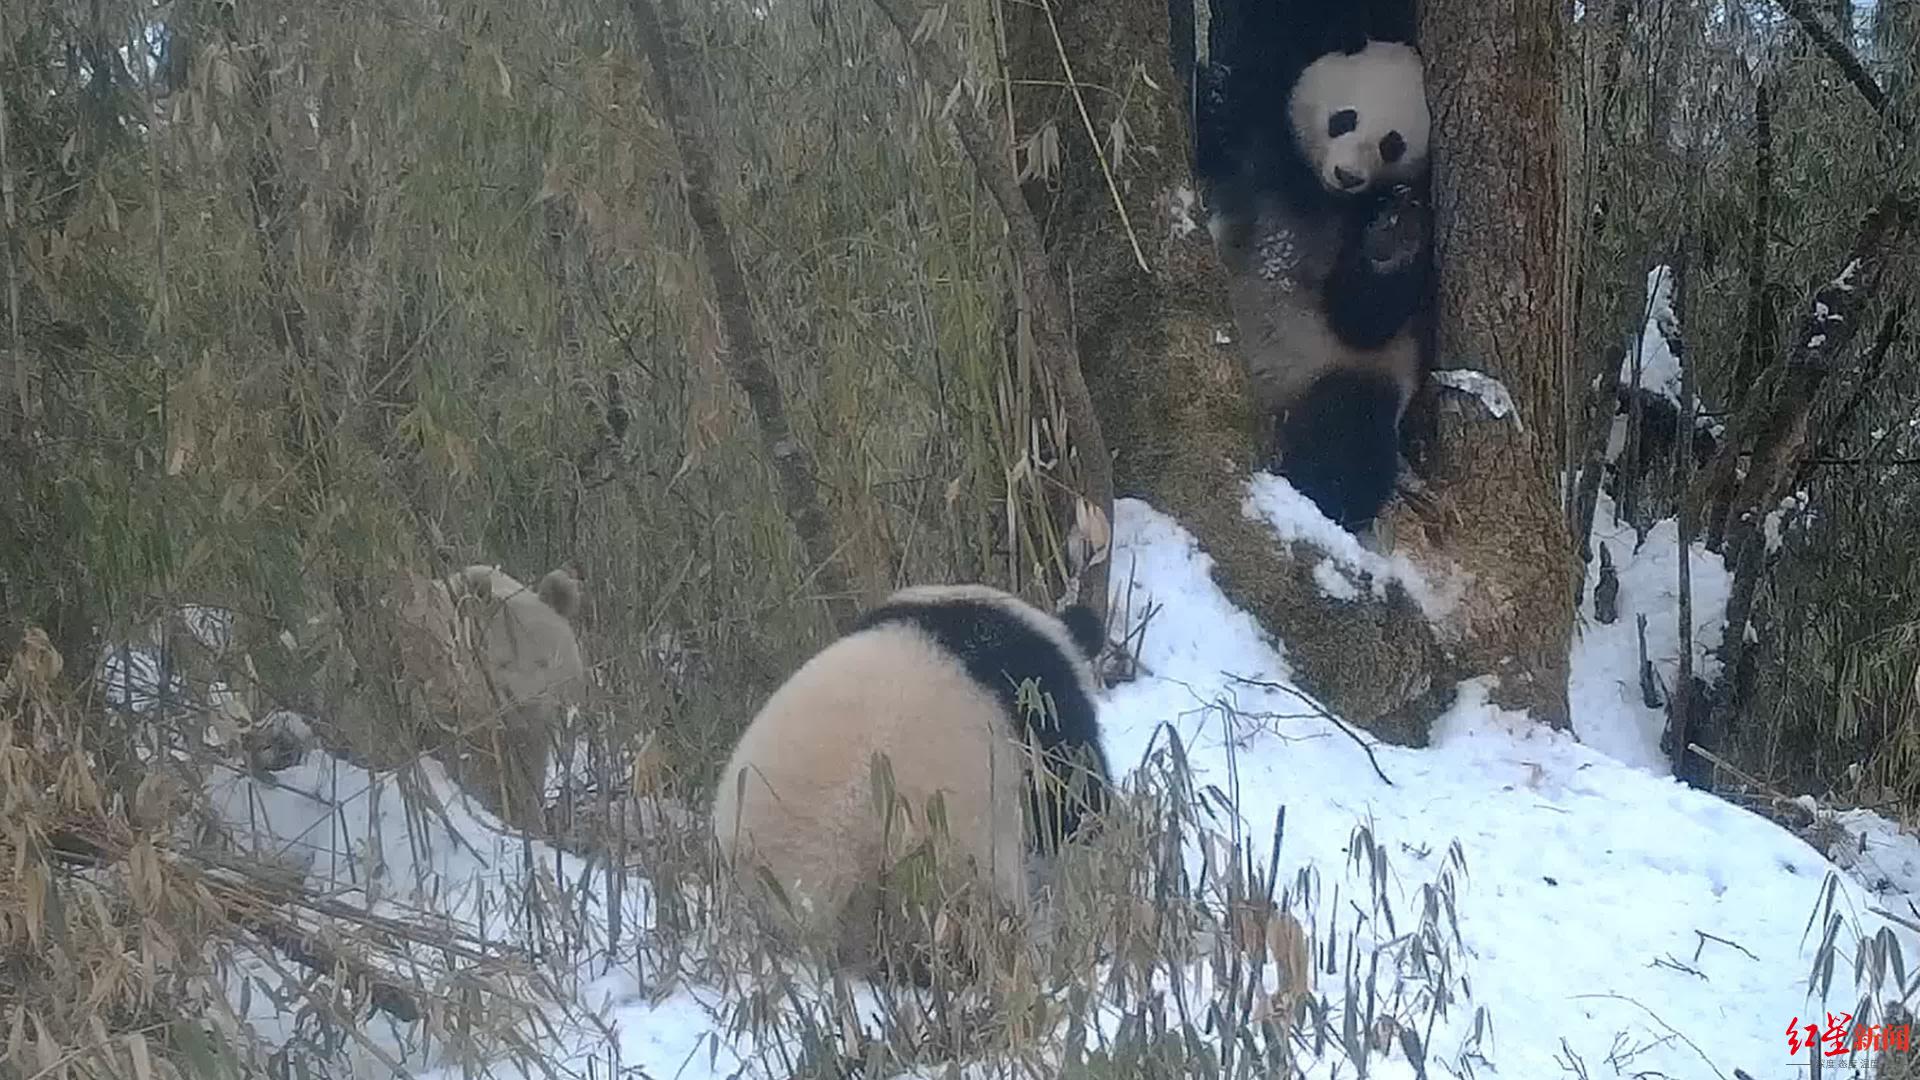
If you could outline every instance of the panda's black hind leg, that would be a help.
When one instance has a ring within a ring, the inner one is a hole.
[[[1318,507],[1325,516],[1351,531],[1368,526],[1396,490],[1399,466],[1398,425],[1399,401],[1397,387],[1380,376],[1336,370],[1321,378],[1289,411],[1277,430],[1277,472]]]
[[[1030,824],[1029,851],[1044,856],[1056,855],[1064,843],[1086,837],[1090,827],[1108,810],[1110,773],[1098,743],[1080,746],[1063,746],[1041,751],[1027,778],[1027,813]]]

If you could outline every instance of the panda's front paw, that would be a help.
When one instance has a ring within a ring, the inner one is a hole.
[[[1428,225],[1427,210],[1408,187],[1403,186],[1394,190],[1366,225],[1362,237],[1362,253],[1375,271],[1381,273],[1392,273],[1406,268],[1423,251]]]

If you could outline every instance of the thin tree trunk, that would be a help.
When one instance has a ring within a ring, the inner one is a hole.
[[[1693,477],[1693,435],[1698,411],[1694,358],[1682,352],[1679,343],[1672,343],[1681,360],[1682,400],[1675,449],[1679,473],[1678,535],[1682,543],[1677,565],[1679,655],[1677,681],[1668,699],[1668,755],[1676,774],[1680,774],[1691,735],[1692,720],[1699,695],[1696,691],[1693,664],[1693,600],[1691,584],[1691,540],[1696,531],[1695,516],[1685,495]],[[1690,285],[1692,281],[1690,253],[1684,249],[1680,263],[1675,269],[1675,303],[1678,325],[1686,326],[1692,314]]]
[[[1748,273],[1746,307],[1740,354],[1726,407],[1735,417],[1742,413],[1748,394],[1766,368],[1771,355],[1775,311],[1769,302],[1768,255],[1772,223],[1772,111],[1770,87],[1764,80],[1755,89],[1755,160],[1752,222],[1748,239],[1747,265]],[[1724,439],[1708,468],[1701,493],[1685,492],[1685,501],[1704,512],[1709,550],[1719,551],[1723,547],[1729,513],[1736,485],[1736,468],[1741,442],[1738,438]]]
[[[949,115],[977,175],[1006,220],[1013,259],[1019,273],[1017,302],[1026,317],[1035,353],[1043,369],[1049,374],[1060,397],[1083,496],[1111,522],[1113,515],[1112,462],[1073,341],[1064,295],[1055,280],[1038,223],[1020,191],[1008,151],[1013,143],[1003,125],[986,121],[962,98]],[[915,38],[921,14],[912,0],[874,0],[894,26],[936,93],[943,96],[960,82],[959,71],[935,37]],[[1093,565],[1072,568],[1078,577],[1078,599],[1104,618],[1106,614],[1110,559],[1103,557]]]
[[[1447,520],[1422,530],[1398,526],[1395,532],[1429,548],[1420,558],[1430,565],[1455,564],[1472,575],[1461,616],[1459,657],[1466,673],[1496,675],[1495,701],[1560,727],[1570,723],[1566,688],[1576,563],[1553,472],[1561,456],[1562,394],[1569,360],[1570,269],[1565,254],[1564,104],[1558,87],[1563,30],[1561,8],[1551,0],[1430,0],[1422,6],[1421,31],[1433,117],[1435,241],[1439,273],[1437,367],[1477,369],[1504,384],[1515,411],[1497,418],[1466,394],[1442,393],[1432,481]]]
[[[683,192],[712,280],[725,343],[725,362],[731,378],[747,398],[758,425],[764,451],[775,474],[782,505],[805,550],[816,589],[836,627],[846,627],[857,612],[845,566],[836,553],[831,525],[818,496],[811,452],[793,435],[784,399],[752,315],[748,284],[714,194],[714,167],[707,148],[713,136],[699,128],[681,92],[701,84],[699,65],[687,46],[677,0],[629,0],[628,9],[653,73],[657,104],[671,132],[683,166]]]

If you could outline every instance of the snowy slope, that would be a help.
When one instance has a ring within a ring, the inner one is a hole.
[[[1812,946],[1801,941],[1830,865],[1805,843],[1771,823],[1669,779],[1658,778],[1491,706],[1470,686],[1424,750],[1375,748],[1392,788],[1374,776],[1359,748],[1320,719],[1282,720],[1238,751],[1242,815],[1252,821],[1270,820],[1276,803],[1287,804],[1288,840],[1282,870],[1306,860],[1337,877],[1353,822],[1370,817],[1389,842],[1440,851],[1457,838],[1465,849],[1470,881],[1458,903],[1475,1000],[1491,1009],[1496,1035],[1486,1055],[1504,1077],[1563,1076],[1561,1040],[1599,1074],[1599,1063],[1615,1053],[1626,1075],[1729,1076],[1737,1066],[1756,1078],[1799,1075],[1787,1064],[1786,1025],[1821,1011],[1804,993]],[[1137,502],[1118,507],[1119,568],[1137,564],[1137,586],[1165,604],[1146,643],[1144,663],[1156,676],[1112,691],[1104,717],[1117,761],[1136,755],[1154,722],[1187,711],[1180,724],[1213,753],[1195,752],[1196,766],[1220,770],[1220,715],[1193,714],[1197,700],[1227,695],[1241,712],[1301,712],[1286,696],[1222,685],[1224,672],[1260,679],[1285,678],[1284,664],[1259,639],[1251,618],[1231,608],[1207,576],[1208,559],[1178,525]],[[1575,723],[1582,729],[1624,726],[1616,694],[1575,697]],[[1863,913],[1865,894],[1850,886],[1841,891]],[[1843,981],[1835,985],[1837,1001],[1851,997]],[[1739,945],[1738,949],[1698,937],[1702,933]]]
[[[1470,1000],[1450,1012],[1428,1044],[1431,1066],[1528,1080],[1569,1075],[1576,1056],[1593,1076],[1732,1077],[1737,1067],[1756,1079],[1806,1075],[1788,1061],[1787,1024],[1824,1018],[1806,988],[1819,931],[1802,940],[1832,865],[1799,839],[1769,822],[1658,775],[1645,755],[1649,718],[1637,703],[1636,653],[1617,640],[1633,610],[1658,610],[1668,625],[1673,544],[1656,533],[1640,562],[1623,562],[1623,619],[1576,644],[1575,726],[1625,760],[1487,705],[1482,687],[1469,684],[1424,751],[1376,745],[1383,782],[1358,744],[1286,690],[1251,687],[1233,677],[1286,684],[1285,659],[1209,579],[1209,559],[1180,525],[1136,500],[1116,505],[1114,567],[1138,614],[1147,601],[1159,606],[1140,649],[1141,677],[1107,692],[1102,715],[1115,768],[1139,762],[1167,723],[1186,740],[1197,781],[1232,791],[1257,848],[1283,804],[1288,828],[1279,858],[1282,881],[1310,866],[1322,882],[1304,921],[1317,937],[1353,921],[1345,910],[1365,887],[1348,867],[1350,836],[1365,823],[1388,854],[1397,909],[1417,912],[1417,888],[1436,879],[1456,840],[1465,858],[1457,909]],[[346,879],[336,848],[378,852],[387,869],[377,902],[394,911],[437,909],[482,933],[480,896],[489,878],[520,868],[520,847],[426,766],[431,787],[451,805],[445,822],[408,818],[391,783],[329,812],[329,791],[352,795],[367,775],[317,756],[279,777],[305,794],[234,777],[218,791],[228,817],[294,840],[314,877],[364,891],[364,878]],[[558,1067],[586,1071],[586,1061],[684,1078],[733,1075],[752,1048],[731,1045],[721,1029],[718,991],[683,989],[650,1003],[638,972],[583,970],[573,998],[586,1012],[541,1037]],[[1318,535],[1307,504],[1265,477],[1249,488],[1249,505],[1300,535]],[[1883,925],[1865,912],[1877,898],[1844,879],[1835,902],[1871,935]],[[1831,1008],[1854,1011],[1850,935],[1844,931]],[[254,993],[249,1013],[264,1035],[286,1037],[291,1025]],[[410,1036],[388,1024],[363,1033],[391,1058],[407,1052]],[[645,925],[645,883],[628,886],[626,926]],[[1369,1073],[1384,1079],[1414,1075],[1398,1054]],[[1716,567],[1695,561],[1695,587],[1711,593]],[[387,1074],[367,1050],[348,1048],[370,1076]],[[1491,1033],[1474,1041],[1475,1007],[1491,1016]],[[495,910],[483,933],[516,938]],[[1346,566],[1329,565],[1322,582],[1341,589]],[[1675,648],[1670,628],[1649,646],[1661,656]],[[551,874],[557,853],[534,844],[537,860]],[[596,886],[584,899],[589,924],[601,905]],[[451,824],[478,850],[462,850],[446,835]],[[1341,974],[1319,982],[1337,1004]],[[433,873],[426,889],[409,884],[418,869]],[[1355,548],[1339,564],[1378,558]],[[1707,646],[1713,627],[1702,623],[1695,647]],[[565,859],[561,879],[577,877],[580,865]],[[1831,1060],[1823,1076],[1851,1076]],[[1901,931],[1905,956],[1919,943]],[[1327,1066],[1313,1075],[1353,1075]]]
[[[236,842],[256,856],[305,873],[309,888],[346,907],[441,932],[468,945],[474,955],[561,941],[567,955],[589,958],[603,954],[609,920],[606,868],[539,842],[525,840],[463,794],[434,759],[419,763],[422,792],[408,798],[393,774],[372,773],[317,751],[267,780],[226,770],[209,785],[210,802]],[[240,1013],[269,1045],[315,1041],[318,1017],[284,1007],[275,997],[293,967],[262,956],[240,957],[228,989]],[[396,1066],[414,1071],[437,1060],[420,1030],[378,1011],[356,1022],[341,1051],[362,1076],[390,1075]],[[537,874],[545,897],[564,897],[568,919],[547,915],[539,932],[530,933],[520,902]],[[629,874],[620,891],[621,926],[644,926],[651,896],[648,883]],[[411,951],[407,975],[425,975],[430,986],[446,963],[435,947],[423,945]],[[583,982],[576,994],[597,1012],[606,996],[590,959],[583,959],[572,974]],[[580,1025],[558,1013],[549,1019],[564,1032]],[[575,1033],[583,1046],[591,1036]]]
[[[1575,730],[1585,744],[1621,762],[1669,776],[1672,764],[1658,744],[1666,722],[1665,709],[1646,707],[1641,694],[1638,616],[1647,616],[1646,651],[1658,678],[1663,702],[1679,685],[1679,547],[1677,522],[1671,518],[1657,523],[1640,543],[1631,524],[1616,522],[1613,499],[1599,491],[1592,530],[1593,556],[1589,576],[1598,574],[1600,544],[1608,545],[1619,579],[1617,619],[1609,625],[1596,621],[1592,581],[1583,594],[1579,628],[1571,653],[1569,688]],[[1731,575],[1721,556],[1695,542],[1689,551],[1693,622],[1693,669],[1695,676],[1712,679],[1720,669],[1715,652],[1720,645]]]

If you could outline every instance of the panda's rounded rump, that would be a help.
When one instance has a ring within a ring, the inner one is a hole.
[[[1026,910],[1018,748],[1009,736],[998,702],[932,637],[910,626],[888,624],[857,630],[816,654],[770,697],[743,734],[713,794],[713,827],[723,856],[752,876],[761,867],[771,874],[814,934],[858,938],[877,883],[900,853],[927,838],[928,803],[939,795],[947,850],[961,860],[945,866],[983,878],[1000,901],[1020,913]],[[885,757],[895,799],[906,807],[889,822],[874,795],[874,756]]]
[[[1080,816],[1053,787],[1036,788],[1031,751],[1086,750],[1091,771],[1104,784],[1107,770],[1096,725],[1091,657],[1105,637],[1089,619],[1076,627],[989,586],[959,585],[905,588],[865,614],[847,634],[804,663],[766,702],[741,737],[713,792],[712,825],[723,857],[751,884],[764,869],[781,887],[806,932],[838,941],[854,957],[870,956],[864,938],[880,884],[903,853],[928,838],[929,803],[939,795],[946,849],[938,864],[954,886],[981,888],[1005,910],[1027,912],[1028,819],[1060,822],[1063,835],[1073,835]],[[1037,683],[1054,705],[1050,721],[1036,721],[1024,711],[1021,689]],[[893,818],[875,797],[875,757],[884,757],[891,778]],[[1042,854],[1053,847],[1053,831],[1041,829],[1034,842]],[[1105,804],[1098,790],[1085,796],[1096,812]]]
[[[857,811],[870,817],[872,755],[886,754],[898,788],[967,788],[984,783],[987,751],[1001,733],[996,700],[969,676],[963,665],[925,634],[906,626],[882,625],[846,635],[807,661],[769,698],[739,741],[720,794],[729,796],[739,765],[751,765],[744,797],[785,803],[781,811],[802,819],[839,820]]]

